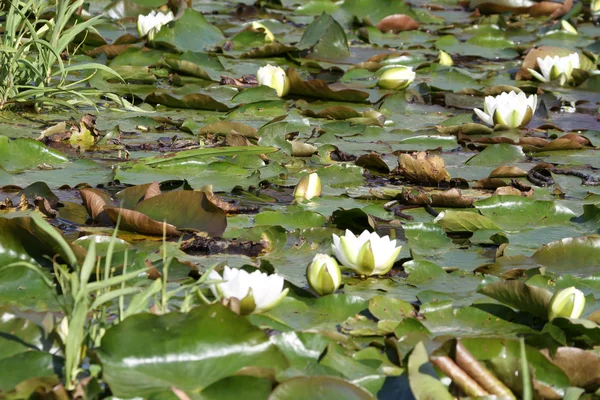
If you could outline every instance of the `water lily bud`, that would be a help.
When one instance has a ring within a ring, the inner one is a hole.
[[[275,38],[273,34],[270,29],[269,29],[263,24],[259,22],[255,21],[251,23],[251,25],[252,29],[256,31],[260,31],[264,32],[265,36],[265,42],[272,43],[275,39]]]
[[[152,12],[145,16],[143,15],[138,15],[137,28],[139,36],[142,37],[148,35],[148,40],[153,41],[155,34],[166,24],[174,20],[174,16],[172,12],[165,14],[153,10]]]
[[[257,81],[259,86],[268,86],[276,90],[278,96],[281,97],[285,96],[290,90],[290,82],[288,77],[283,69],[279,67],[270,65],[267,65],[258,69],[257,76]]]
[[[532,69],[527,69],[534,77],[543,82],[547,82],[562,78],[564,82],[568,82],[572,80],[572,73],[574,68],[580,68],[580,59],[578,53],[572,53],[565,57],[553,56],[555,57],[547,56],[543,59],[539,57],[537,59],[537,64],[540,71],[539,73]]]
[[[484,111],[476,108],[474,110],[477,116],[485,123],[493,127],[498,124],[504,125],[510,128],[521,128],[527,125],[530,121],[537,107],[537,95],[526,96],[525,92],[516,93],[512,91],[508,93],[504,92],[498,96],[485,96]]]
[[[335,292],[341,284],[342,280],[340,268],[336,260],[332,257],[326,254],[317,254],[307,268],[306,274],[308,282],[311,288],[321,296],[327,295]]]
[[[439,64],[445,66],[451,66],[454,64],[452,59],[450,55],[442,50],[440,50],[439,55]]]
[[[236,309],[243,315],[254,313],[262,313],[270,310],[277,306],[287,294],[289,289],[283,289],[284,278],[276,274],[268,275],[257,270],[251,273],[249,273],[244,270],[225,266],[222,277],[218,272],[212,270],[209,276],[209,280],[220,281],[224,281],[218,283],[212,284],[210,288],[214,296],[220,298],[224,304],[234,304]]]
[[[549,303],[548,318],[550,321],[557,317],[568,318],[573,318],[575,319],[580,317],[584,310],[586,301],[583,292],[574,287],[570,287],[556,292]]]
[[[395,67],[386,68],[384,72],[381,75],[378,82],[379,87],[384,89],[395,90],[400,90],[405,89],[408,85],[414,81],[416,74],[412,69],[412,67],[400,66],[393,66]]]
[[[576,35],[578,35],[578,32],[569,22],[565,20],[561,20],[561,26],[563,30],[563,31]]]
[[[320,196],[322,192],[322,188],[321,181],[317,173],[312,173],[302,177],[296,187],[294,191],[294,197],[297,199],[305,199],[309,200],[315,197]]]
[[[67,317],[65,315],[61,321],[61,322],[56,328],[56,332],[60,338],[64,345],[66,345],[69,332],[69,322]]]
[[[397,257],[401,250],[401,246],[396,246],[396,240],[390,240],[389,236],[380,237],[376,232],[370,233],[366,230],[358,237],[353,234],[350,230],[346,230],[345,236],[339,237],[333,233],[333,239],[332,250],[340,263],[345,267],[352,270],[361,275],[382,275],[387,273],[392,267]]]

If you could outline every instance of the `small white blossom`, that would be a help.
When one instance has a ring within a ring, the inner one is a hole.
[[[161,28],[168,23],[174,20],[174,14],[170,11],[166,14],[152,10],[149,14],[145,16],[140,14],[138,17],[137,26],[138,33],[140,37],[146,36],[147,35],[152,36],[160,31]]]
[[[516,93],[512,91],[508,93],[504,92],[498,96],[485,96],[484,111],[476,108],[474,110],[478,117],[486,124],[492,126],[499,124],[507,126],[511,128],[520,128],[526,126],[530,121],[537,106],[537,95],[531,95],[528,98],[524,92]]]
[[[568,81],[572,79],[572,72],[574,68],[580,68],[580,61],[578,53],[573,53],[565,57],[553,56],[555,57],[547,56],[543,59],[539,57],[537,59],[537,64],[540,71],[539,73],[532,69],[527,69],[534,77],[543,82],[548,82],[557,79],[562,75],[564,75],[564,82]]]
[[[257,82],[259,86],[268,86],[276,90],[278,96],[281,97],[285,96],[289,92],[290,86],[290,82],[285,72],[281,67],[273,66],[269,64],[265,66],[258,69],[257,76]]]
[[[225,266],[222,277],[217,271],[211,271],[208,279],[222,282],[211,285],[211,290],[215,297],[221,297],[226,299],[237,298],[240,302],[240,306],[242,314],[261,313],[271,310],[279,304],[287,294],[289,289],[283,289],[284,282],[284,278],[276,274],[268,275],[257,270],[251,273],[249,273],[244,270]]]
[[[390,240],[389,236],[380,237],[376,232],[370,233],[366,230],[358,237],[353,234],[350,230],[346,230],[345,236],[340,237],[333,233],[333,239],[332,250],[342,265],[362,275],[382,275],[387,273],[392,267],[401,249],[401,246],[396,246],[396,240]]]

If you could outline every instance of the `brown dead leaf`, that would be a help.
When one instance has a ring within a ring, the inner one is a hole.
[[[527,176],[527,172],[518,167],[514,166],[507,166],[503,165],[498,167],[491,172],[489,176],[491,178],[517,177],[522,177]]]
[[[583,146],[590,146],[592,145],[589,139],[580,135],[573,133],[567,133],[559,138],[572,140],[577,142]]]
[[[485,178],[478,181],[473,185],[473,189],[483,189],[494,190],[496,189],[507,185],[507,182],[505,180],[498,178]]]
[[[419,152],[413,155],[405,154],[401,154],[399,157],[399,163],[398,172],[408,180],[415,183],[422,184],[436,185],[442,182],[446,182],[450,181],[450,176],[444,165],[444,160],[438,155],[428,156],[426,152]]]
[[[419,28],[419,23],[409,16],[404,14],[394,14],[385,17],[378,22],[376,26],[380,31],[385,32],[391,31],[396,33],[403,31],[415,30]]]
[[[226,142],[228,146],[252,146],[253,144],[243,135],[239,133],[234,130],[231,130],[230,132],[226,134],[225,141]]]
[[[160,186],[158,182],[154,180],[149,186],[144,196],[143,200],[146,200],[153,197],[157,196],[161,194]]]
[[[365,154],[360,156],[355,162],[356,165],[367,169],[376,171],[381,173],[388,174],[390,170],[387,164],[383,160],[380,155],[374,152],[369,153],[371,154]]]
[[[105,214],[105,208],[112,203],[109,195],[101,190],[90,188],[85,188],[80,190],[80,194],[84,206],[92,219],[103,224],[110,225],[113,221]]]
[[[494,195],[513,195],[525,197],[530,197],[533,193],[533,191],[527,192],[523,192],[516,188],[512,186],[502,186],[504,187],[499,187],[495,190]]]
[[[530,7],[528,13],[532,16],[541,16],[550,15],[550,19],[556,19],[568,13],[571,9],[573,5],[573,0],[565,0],[563,4],[546,1],[543,1],[534,5]]]
[[[594,392],[600,388],[600,357],[592,352],[573,347],[559,347],[552,358],[546,353],[545,355],[556,365],[567,374],[573,386],[581,387],[590,392]]]
[[[119,228],[123,230],[151,235],[163,236],[163,228],[167,236],[175,236],[180,234],[181,232],[177,230],[175,226],[154,220],[142,213],[137,211],[113,207],[105,206],[104,209],[105,212],[112,222],[116,224],[120,213],[121,217]]]
[[[456,188],[454,188],[449,190],[441,192],[433,193],[431,195],[431,205],[437,207],[460,208],[466,208],[471,207],[474,201],[474,198],[465,196],[463,196],[461,190]]]

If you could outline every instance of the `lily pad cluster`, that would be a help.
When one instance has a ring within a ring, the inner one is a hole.
[[[61,55],[73,76],[108,97],[98,97],[94,107],[79,110],[11,108],[1,113],[0,142],[0,372],[0,397],[227,399],[370,399],[475,397],[585,399],[600,395],[600,206],[599,145],[598,2],[434,1],[426,4],[387,0],[218,2],[147,0],[87,2],[69,25],[94,18],[103,20]],[[110,67],[116,74],[84,67],[93,62]],[[132,105],[115,104],[113,95]],[[70,93],[59,95],[68,105]]]

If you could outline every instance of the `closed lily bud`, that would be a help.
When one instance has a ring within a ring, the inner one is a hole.
[[[67,317],[65,315],[61,321],[61,322],[56,328],[56,332],[65,346],[66,346],[68,336],[69,332],[69,322]]]
[[[257,74],[257,82],[259,86],[268,86],[276,90],[278,96],[281,97],[286,96],[290,89],[290,82],[284,70],[280,67],[270,65],[266,65],[266,66],[259,68]]]
[[[255,21],[251,23],[251,25],[252,29],[256,31],[261,31],[264,33],[265,37],[265,42],[269,43],[274,42],[275,38],[273,34],[270,29],[269,29],[263,24],[259,22]]]
[[[562,30],[566,32],[571,34],[578,35],[578,32],[575,27],[565,20],[561,20],[561,24]]]
[[[322,296],[334,293],[339,287],[342,281],[341,272],[337,261],[332,257],[326,254],[317,254],[312,261],[307,267],[306,274],[309,285],[315,292]]]
[[[440,49],[439,56],[439,64],[445,66],[451,66],[453,65],[453,61],[450,55],[447,53],[441,50]]]
[[[305,199],[309,200],[315,197],[320,196],[322,192],[322,188],[321,181],[317,173],[311,173],[311,174],[303,176],[297,185],[294,191],[294,197],[297,199]]]
[[[524,92],[516,93],[512,91],[508,93],[504,92],[498,96],[486,96],[484,103],[484,111],[476,108],[473,110],[483,122],[493,127],[498,124],[506,126],[510,128],[521,128],[527,125],[532,118],[537,106],[537,95],[532,95],[528,97]]]
[[[380,76],[378,83],[378,86],[384,89],[395,90],[400,90],[405,89],[408,85],[414,81],[416,74],[412,69],[412,67],[402,66],[391,66],[393,67],[386,68]]]
[[[568,318],[572,318],[576,319],[580,317],[584,310],[586,301],[583,292],[574,287],[568,287],[570,288],[563,289],[555,293],[549,304],[548,314],[548,318],[550,321],[557,317]]]

